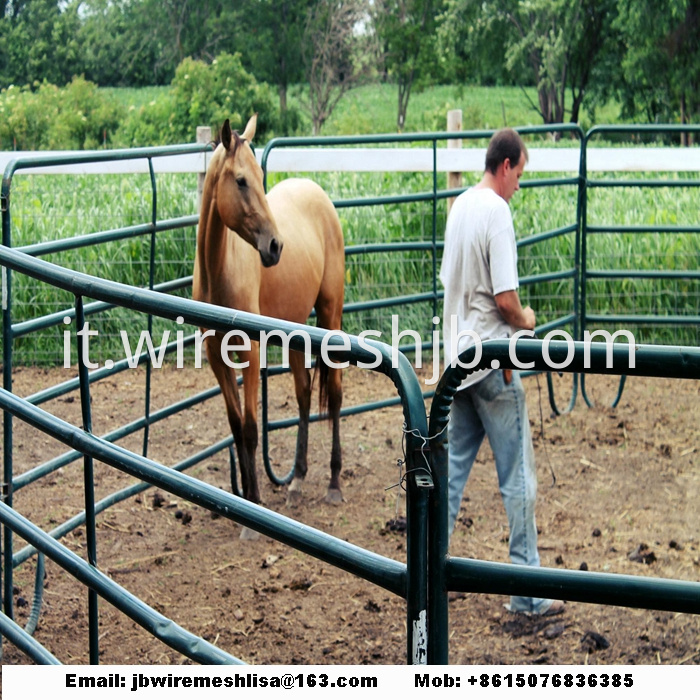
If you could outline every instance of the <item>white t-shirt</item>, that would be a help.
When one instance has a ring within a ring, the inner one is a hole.
[[[474,343],[473,337],[459,334],[470,329],[483,341],[510,337],[512,329],[500,314],[495,299],[497,294],[518,289],[517,250],[514,229],[509,204],[490,188],[471,188],[460,195],[455,201],[448,217],[440,278],[445,289],[443,334],[446,366],[450,365],[460,352]],[[467,376],[460,389],[470,385],[484,378],[492,370],[486,369]]]

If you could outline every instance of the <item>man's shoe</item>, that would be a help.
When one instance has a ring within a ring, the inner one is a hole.
[[[561,614],[565,612],[566,605],[564,601],[560,600],[553,600],[547,609],[539,614],[541,616],[552,616]]]

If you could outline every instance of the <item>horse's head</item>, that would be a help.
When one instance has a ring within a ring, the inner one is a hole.
[[[221,134],[221,143],[225,152],[220,160],[220,170],[216,187],[216,196],[219,214],[224,224],[239,235],[258,251],[263,266],[268,267],[275,265],[279,262],[283,243],[268,205],[263,185],[263,173],[250,145],[256,130],[257,115],[253,115],[249,121],[242,135],[232,131],[228,119],[224,124]]]

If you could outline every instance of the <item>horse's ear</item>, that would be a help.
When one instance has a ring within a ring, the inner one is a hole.
[[[221,142],[226,150],[229,151],[230,149],[232,137],[232,133],[229,119],[226,119],[222,127],[221,132]]]
[[[243,133],[242,137],[249,142],[249,143],[253,141],[255,135],[257,123],[257,113],[255,113],[249,120]]]

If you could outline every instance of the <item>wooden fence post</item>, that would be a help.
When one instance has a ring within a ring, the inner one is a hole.
[[[453,131],[458,132],[462,130],[462,110],[450,110],[447,114],[447,131]],[[448,189],[456,189],[462,187],[462,172],[448,172],[447,179],[447,185]],[[462,139],[447,139],[447,149],[462,148]],[[448,214],[454,201],[454,196],[448,199]]]
[[[212,131],[210,126],[199,126],[196,130],[196,143],[206,144],[212,142]],[[204,171],[198,173],[197,191],[197,212],[200,213],[203,189],[206,172]]]

